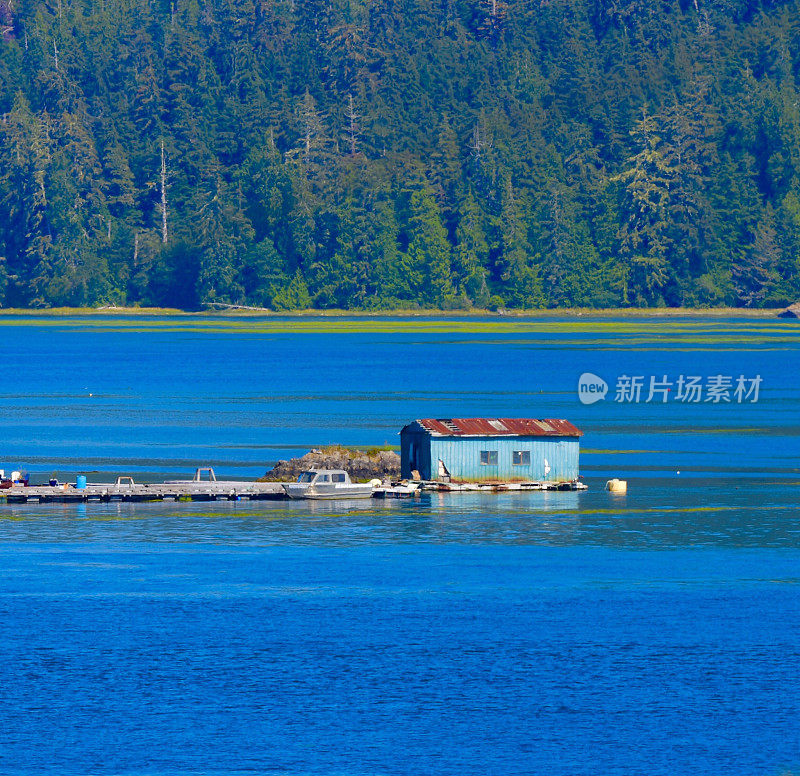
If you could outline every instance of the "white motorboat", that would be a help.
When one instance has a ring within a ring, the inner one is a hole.
[[[352,483],[347,472],[343,470],[325,469],[312,469],[302,473],[294,483],[285,483],[283,486],[286,493],[291,499],[337,499],[368,498],[372,496],[374,486],[370,483],[364,484]]]

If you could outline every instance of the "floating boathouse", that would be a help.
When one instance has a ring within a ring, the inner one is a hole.
[[[422,480],[448,479],[467,482],[524,482],[565,483],[577,480],[579,473],[579,439],[583,433],[567,420],[553,419],[498,419],[480,418],[454,419],[418,419],[401,429],[401,477],[410,479],[413,471],[418,471]]]

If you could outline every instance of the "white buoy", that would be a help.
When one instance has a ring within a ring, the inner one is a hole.
[[[623,494],[627,492],[627,481],[622,480],[614,478],[606,482],[606,490],[613,493],[618,493]]]

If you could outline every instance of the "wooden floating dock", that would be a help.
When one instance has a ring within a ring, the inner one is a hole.
[[[211,468],[198,469],[193,480],[149,484],[135,483],[131,477],[118,477],[114,484],[86,484],[82,488],[73,483],[54,485],[32,486],[14,486],[0,491],[0,500],[10,503],[75,503],[100,502],[212,501],[265,500],[275,500],[287,498],[282,484],[271,482],[223,481],[217,480]],[[207,479],[202,478],[203,473],[207,475]]]
[[[421,490],[427,491],[455,493],[460,492],[491,492],[496,493],[530,491],[575,491],[588,489],[586,485],[577,479],[572,481],[546,482],[531,481],[527,482],[459,482],[425,481],[420,484]]]
[[[190,487],[166,484],[136,484],[132,486],[100,485],[90,484],[80,490],[74,486],[44,486],[14,487],[0,492],[0,500],[9,503],[60,503],[105,502],[209,501],[274,500],[287,498],[280,483],[242,483],[219,483],[214,487]]]
[[[17,504],[34,503],[144,502],[183,501],[198,501],[283,500],[288,498],[281,482],[221,481],[216,479],[213,469],[207,467],[198,469],[193,480],[145,484],[136,482],[129,476],[118,476],[115,483],[94,484],[84,482],[35,486],[16,485],[0,491],[0,503]],[[582,482],[576,480],[567,482],[484,482],[480,483],[431,481],[413,483],[417,492],[492,492],[564,490],[582,490],[587,488]],[[413,490],[407,486],[374,488],[373,497],[384,498],[413,495]]]

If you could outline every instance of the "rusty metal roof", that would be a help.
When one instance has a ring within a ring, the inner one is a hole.
[[[437,436],[559,436],[580,437],[583,433],[571,423],[563,419],[479,418],[451,418],[449,419],[418,419],[416,422],[431,434]]]

